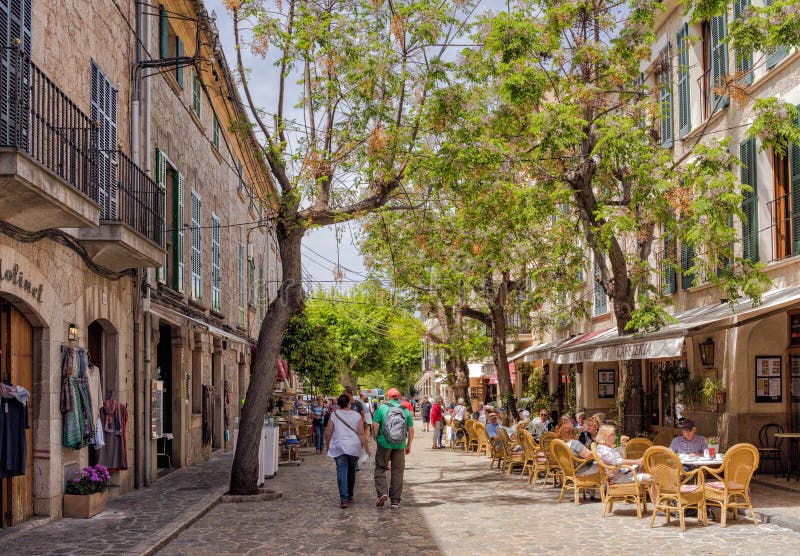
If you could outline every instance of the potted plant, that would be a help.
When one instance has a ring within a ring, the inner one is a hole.
[[[65,491],[63,507],[63,516],[75,518],[89,518],[105,510],[107,499],[107,491],[110,478],[110,474],[107,468],[101,465],[84,467],[73,479],[68,481]]]
[[[702,397],[707,406],[711,407],[724,405],[726,394],[724,384],[720,378],[707,377],[703,385],[702,392]]]

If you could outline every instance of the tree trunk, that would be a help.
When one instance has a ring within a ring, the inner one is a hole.
[[[519,420],[519,416],[516,405],[516,401],[513,395],[513,389],[510,377],[510,373],[506,350],[506,332],[505,313],[503,305],[491,307],[491,344],[492,354],[498,382],[498,396],[515,420]]]
[[[646,430],[644,410],[644,398],[642,384],[642,367],[640,359],[622,361],[620,367],[620,386],[617,400],[619,411],[619,418],[622,428],[620,432],[631,436]],[[614,307],[619,337],[629,333],[624,328],[630,320],[631,312],[635,306],[634,293],[631,288],[623,299],[614,299]]]
[[[301,243],[304,231],[297,229],[289,231],[280,223],[276,232],[281,258],[283,275],[277,298],[271,302],[260,328],[258,340],[252,364],[252,373],[241,415],[236,449],[231,471],[230,495],[249,495],[258,493],[258,452],[265,410],[276,381],[278,359],[283,338],[292,317],[302,311],[304,306],[301,267]]]

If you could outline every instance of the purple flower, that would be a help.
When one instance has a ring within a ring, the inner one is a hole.
[[[72,481],[75,483],[79,483],[82,481],[78,478],[77,478]]]

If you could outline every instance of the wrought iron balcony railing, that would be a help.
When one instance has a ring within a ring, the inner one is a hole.
[[[165,192],[121,151],[99,151],[98,146],[98,126],[23,53],[16,47],[2,47],[0,51],[0,147],[13,148],[26,153],[65,182],[100,205],[100,220],[107,222],[122,222],[160,246],[164,246],[164,222]]]

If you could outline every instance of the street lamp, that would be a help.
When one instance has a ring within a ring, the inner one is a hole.
[[[698,345],[700,354],[701,361],[704,366],[710,366],[714,364],[714,342],[712,338],[708,338],[705,342],[703,342]]]

